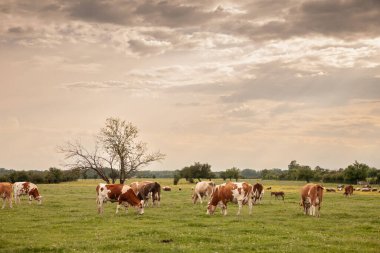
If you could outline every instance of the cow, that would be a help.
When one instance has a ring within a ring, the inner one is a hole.
[[[118,202],[116,210],[117,214],[121,205],[125,206],[127,212],[128,205],[135,207],[139,215],[144,213],[144,200],[140,200],[135,193],[132,188],[127,185],[119,184],[105,184],[101,183],[96,187],[97,197],[97,201],[96,199],[97,205],[98,213],[101,214],[105,211],[103,206],[107,201],[114,202]]]
[[[304,214],[306,214],[319,217],[323,194],[323,189],[324,189],[321,185],[315,184],[306,184],[301,190],[301,206],[303,206],[304,212]]]
[[[171,191],[171,187],[167,186],[163,186],[165,187],[162,187],[163,191]]]
[[[207,210],[206,214],[210,215],[214,213],[218,204],[221,207],[223,215],[227,215],[227,203],[229,202],[238,203],[239,207],[238,210],[237,215],[240,215],[241,209],[243,204],[248,204],[249,208],[249,214],[251,215],[253,206],[252,201],[252,197],[251,197],[253,189],[252,185],[245,182],[233,183],[235,182],[228,182],[228,183],[216,186],[214,191],[208,204]]]
[[[160,202],[161,187],[159,183],[150,181],[146,181],[142,182],[134,182],[130,184],[130,186],[139,198],[144,200],[146,206],[147,206],[150,198],[152,199],[152,203],[153,207],[155,205],[159,206]]]
[[[39,193],[37,186],[33,183],[29,182],[15,182],[13,185],[13,191],[16,205],[17,204],[21,204],[21,201],[20,196],[24,195],[28,195],[29,200],[29,204],[31,204],[33,199],[39,202],[37,203],[40,204],[42,203],[42,198],[43,198]]]
[[[362,188],[362,190],[360,191],[365,192],[370,192],[372,190],[369,188]]]
[[[198,182],[195,187],[192,197],[193,202],[195,205],[198,199],[201,204],[203,203],[203,201],[202,201],[204,197],[209,197],[211,196],[213,192],[215,187],[215,183],[211,181],[201,181],[203,182]]]
[[[285,193],[282,191],[278,191],[280,192],[271,192],[271,196],[275,196],[275,199],[279,199],[279,197],[282,197],[282,200],[284,200]]]
[[[326,188],[326,191],[329,192],[335,192],[337,191],[333,188]]]
[[[353,194],[353,191],[354,189],[352,185],[349,185],[344,188],[345,192],[342,194],[345,195],[347,198],[348,196]]]
[[[253,195],[252,193],[253,204],[257,204],[256,203],[260,204],[262,199],[264,195],[264,188],[262,184],[258,183],[257,183],[253,185]]]
[[[12,208],[12,184],[7,182],[1,182],[0,185],[0,196],[3,200],[2,210],[3,208],[4,210],[6,203],[7,200],[10,208]]]

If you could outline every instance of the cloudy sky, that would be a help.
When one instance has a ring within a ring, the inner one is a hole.
[[[85,146],[92,147],[94,138],[108,117],[118,117],[136,125],[140,131],[140,139],[146,142],[151,151],[159,150],[168,156],[163,162],[153,164],[145,169],[180,169],[197,161],[211,164],[214,171],[223,170],[233,167],[258,169],[286,168],[292,159],[304,165],[336,169],[352,164],[356,160],[380,169],[380,0],[329,0],[309,1],[297,0],[181,1],[105,0],[63,1],[48,0],[32,1],[5,0],[0,2],[0,167],[11,169],[47,169],[52,166],[62,167],[64,157],[55,150],[67,141],[79,139]]]

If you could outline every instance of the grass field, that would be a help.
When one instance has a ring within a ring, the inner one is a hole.
[[[193,205],[191,201],[191,185],[181,180],[178,186],[171,185],[173,179],[156,179],[162,185],[173,186],[171,192],[162,192],[161,207],[145,208],[145,215],[137,215],[132,208],[127,215],[123,211],[115,215],[116,204],[106,203],[105,213],[101,216],[96,213],[95,188],[99,181],[90,180],[54,185],[39,185],[39,189],[44,198],[43,204],[39,206],[35,202],[30,206],[24,198],[22,204],[11,209],[7,207],[0,211],[0,252],[211,252],[380,252],[380,193],[376,192],[364,193],[356,191],[351,198],[345,198],[341,192],[333,193],[325,193],[320,218],[305,216],[299,206],[299,189],[305,183],[299,182],[261,181],[265,187],[271,186],[273,191],[283,190],[286,194],[285,201],[272,199],[267,191],[261,205],[254,206],[253,214],[249,216],[247,207],[243,207],[242,216],[236,216],[237,206],[233,204],[228,204],[228,215],[223,217],[218,209],[214,216],[206,216],[206,203]],[[257,180],[246,180],[253,183]]]

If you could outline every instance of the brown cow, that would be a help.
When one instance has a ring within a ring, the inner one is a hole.
[[[353,194],[353,191],[354,189],[352,185],[349,185],[344,188],[345,192],[342,194],[345,195],[347,198],[348,196]]]
[[[257,204],[256,203],[260,204],[264,194],[264,188],[262,184],[258,183],[257,183],[253,185],[253,195],[252,193],[253,204]]]
[[[301,205],[304,209],[304,213],[310,215],[319,217],[320,215],[320,210],[322,201],[323,193],[323,188],[321,185],[315,184],[306,184],[301,190]]]
[[[245,182],[237,183],[232,182],[228,182],[228,183],[216,186],[214,191],[208,204],[207,210],[207,214],[213,214],[218,204],[222,209],[222,214],[227,215],[227,203],[229,202],[238,203],[239,207],[238,210],[237,215],[240,215],[241,209],[243,204],[248,204],[249,208],[249,214],[253,213],[252,212],[252,200],[251,196],[253,188],[252,185]]]
[[[3,208],[4,210],[6,203],[7,199],[9,203],[9,207],[12,208],[12,184],[7,182],[1,182],[0,185],[0,196],[3,200],[2,210]]]
[[[142,182],[134,182],[130,184],[130,186],[133,190],[137,196],[145,201],[145,205],[148,205],[148,202],[151,197],[152,201],[152,205],[158,205],[159,207],[160,201],[161,187],[159,183],[150,181],[144,181]]]
[[[279,197],[282,197],[282,200],[284,200],[284,195],[286,194],[282,191],[278,191],[280,192],[271,192],[271,196],[275,196],[275,199],[279,199]]]
[[[120,206],[120,205],[124,205],[127,212],[127,206],[130,205],[136,208],[139,214],[144,214],[144,200],[140,200],[136,195],[132,189],[132,188],[126,185],[120,184],[105,184],[101,183],[96,187],[97,197],[98,213],[100,214],[104,212],[103,204],[109,201],[114,202],[118,202],[116,210],[117,214]]]

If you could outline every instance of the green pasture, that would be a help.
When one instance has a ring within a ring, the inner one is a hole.
[[[299,206],[299,189],[305,183],[299,182],[261,181],[267,189],[270,185],[273,191],[285,191],[285,201],[270,198],[270,190],[266,191],[262,204],[254,206],[253,214],[249,217],[247,207],[243,208],[242,215],[236,217],[237,205],[228,204],[228,216],[221,216],[219,209],[213,217],[206,215],[206,203],[193,205],[191,201],[191,189],[194,185],[182,181],[176,186],[172,186],[172,179],[155,179],[163,186],[167,185],[172,187],[172,192],[162,192],[161,207],[146,207],[144,215],[137,215],[132,208],[126,215],[123,210],[117,216],[115,212],[116,204],[106,203],[104,215],[97,215],[95,199],[95,186],[101,181],[89,180],[51,185],[39,185],[39,189],[44,198],[43,205],[31,204],[24,198],[21,205],[15,206],[12,210],[7,207],[0,211],[0,252],[180,252],[332,252],[380,252],[380,192],[361,193],[356,191],[352,197],[346,198],[341,192],[325,193],[320,218],[305,216]],[[253,183],[258,180],[246,180]],[[328,187],[336,185],[324,185]]]

